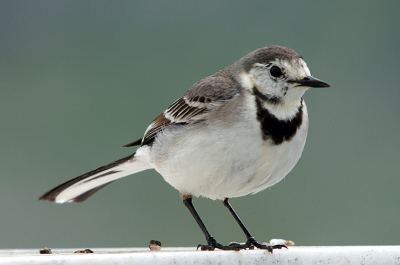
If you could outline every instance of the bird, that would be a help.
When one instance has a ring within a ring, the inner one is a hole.
[[[245,226],[230,204],[229,199],[257,193],[279,182],[294,168],[302,154],[306,140],[309,124],[307,108],[302,95],[310,88],[331,87],[328,83],[313,77],[303,57],[293,50],[287,47],[272,45],[252,51],[229,66],[197,82],[182,96],[150,123],[142,138],[125,145],[124,147],[139,146],[133,154],[69,180],[44,193],[39,199],[59,203],[82,202],[99,190],[118,179],[149,169],[154,169],[173,187],[179,191],[183,203],[188,209],[205,236],[207,244],[198,244],[197,249],[208,251],[219,249],[223,250],[264,249],[272,253],[273,249],[282,249],[285,245],[272,245],[259,243]],[[229,211],[245,234],[247,241],[243,243],[221,244],[210,234],[193,205],[193,197],[204,197],[220,201]]]

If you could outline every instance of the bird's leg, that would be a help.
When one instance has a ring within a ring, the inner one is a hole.
[[[237,250],[245,249],[245,247],[240,245],[225,246],[217,242],[209,233],[205,226],[194,207],[192,203],[192,196],[190,195],[182,195],[181,193],[181,197],[185,206],[187,207],[194,218],[201,229],[205,236],[207,241],[207,245],[199,244],[197,248],[197,249],[200,248],[202,250],[209,250],[211,251],[215,249],[215,248],[225,250],[234,250],[239,251]]]
[[[229,202],[229,198],[225,198],[222,202],[225,207],[227,207],[230,212],[243,231],[247,238],[247,242],[244,244],[233,243],[229,245],[232,246],[242,246],[246,248],[253,249],[256,247],[260,249],[266,249],[270,252],[272,253],[274,248],[275,249],[288,248],[284,245],[276,245],[272,246],[258,243],[256,240],[250,233],[244,225],[234,210],[231,206]]]

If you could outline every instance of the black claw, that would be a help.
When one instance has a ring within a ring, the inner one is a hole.
[[[269,251],[271,253],[273,253],[273,249],[277,249],[288,248],[284,245],[276,245],[270,246],[272,245],[261,244],[256,241],[255,238],[251,237],[253,238],[248,239],[247,243],[245,244],[249,245],[249,249],[254,249],[254,247],[256,247],[260,249],[265,249]]]
[[[273,247],[272,245],[273,249],[280,249],[284,248],[288,249],[286,245],[273,245]]]
[[[224,250],[228,250],[239,251],[243,249],[246,249],[246,246],[236,243],[231,243],[230,245],[226,246],[219,243],[212,237],[207,240],[208,241],[208,245],[199,244],[197,248],[198,250],[199,248],[203,251],[212,251],[217,248],[218,249]]]
[[[213,251],[215,248],[213,246],[200,244],[197,246],[197,251],[199,248],[203,251]]]

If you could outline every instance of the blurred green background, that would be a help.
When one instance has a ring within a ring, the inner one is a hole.
[[[233,206],[249,229],[260,242],[274,238],[292,239],[297,245],[343,245],[400,244],[400,177],[399,148],[400,114],[400,28],[400,1],[91,1],[0,1],[0,173],[0,248],[59,247],[146,247],[151,239],[160,240],[164,246],[194,246],[205,241],[202,233],[180,199],[178,192],[167,184],[155,171],[148,171],[117,181],[81,204],[58,205],[36,200],[40,195],[56,185],[80,174],[133,153],[135,149],[124,149],[119,147],[141,137],[150,122],[197,81],[227,66],[254,49],[274,44],[291,47],[304,57],[314,76],[328,82],[333,87],[325,89],[310,89],[305,95],[310,117],[310,130],[304,153],[297,166],[283,181],[260,194],[230,200]],[[221,202],[195,198],[195,205],[211,233],[222,243],[245,240],[244,236]]]

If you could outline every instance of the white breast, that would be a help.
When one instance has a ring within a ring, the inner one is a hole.
[[[258,192],[282,180],[296,164],[300,157],[304,147],[308,128],[308,117],[307,110],[304,103],[303,116],[303,122],[296,134],[292,139],[279,145],[275,145],[262,139],[260,125],[256,120],[255,109],[250,109],[228,125],[218,122],[179,126],[171,126],[157,137],[149,153],[149,160],[168,183],[184,194],[207,197],[213,199],[220,199],[236,197]]]

